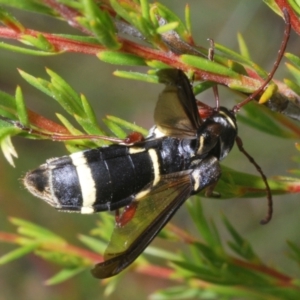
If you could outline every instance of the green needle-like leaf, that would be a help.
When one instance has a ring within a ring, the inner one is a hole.
[[[59,284],[69,279],[86,270],[86,268],[80,267],[76,268],[74,268],[64,269],[52,277],[45,281],[45,284],[49,286]]]
[[[156,31],[158,34],[162,34],[175,29],[178,27],[179,23],[177,22],[171,22],[173,23],[168,23],[165,25],[158,27]]]
[[[277,118],[277,114],[272,112],[264,106],[256,104],[254,102],[244,107],[244,111],[247,113],[247,117],[241,114],[238,115],[238,120],[256,129],[278,137],[285,138],[298,138],[300,131],[300,127],[297,134],[297,126],[288,118],[281,115],[280,114]],[[294,127],[294,132],[290,130]]]
[[[282,13],[280,9],[274,0],[263,0],[263,2],[264,2],[277,14],[281,16],[282,16]]]
[[[51,97],[52,97],[51,90],[50,92],[49,86],[49,82],[40,78],[37,78],[21,70],[19,70],[19,72],[23,79],[24,79],[30,84],[42,92],[46,94]]]
[[[145,74],[136,72],[124,71],[115,71],[113,74],[119,77],[136,80],[143,81],[151,83],[157,83],[159,82],[159,78],[157,76],[153,75]]]
[[[300,68],[292,65],[288,63],[286,63],[286,65],[291,74],[293,75],[297,82],[297,84],[299,84],[300,86]]]
[[[227,229],[231,235],[234,240],[234,242],[230,242],[228,243],[231,248],[232,249],[238,254],[242,257],[249,261],[255,262],[256,263],[260,263],[260,261],[258,257],[254,252],[249,242],[244,239],[237,231],[225,216],[223,216],[223,221]]]
[[[223,75],[227,76],[231,78],[238,79],[240,78],[240,75],[230,69],[216,63],[207,59],[190,55],[181,55],[180,57],[182,62],[187,64],[205,71],[214,73],[216,74]]]
[[[93,237],[88,236],[84,235],[79,235],[79,237],[78,237],[81,242],[87,246],[92,250],[98,253],[104,253],[106,246],[107,248],[107,243]]]
[[[51,52],[36,50],[34,50],[22,47],[12,45],[4,43],[5,42],[0,42],[0,48],[23,54],[41,56],[50,56],[60,54],[57,52]]]
[[[16,218],[10,218],[10,222],[16,226],[18,226],[18,232],[28,237],[44,240],[42,239],[51,239],[51,240],[56,242],[57,243],[65,243],[65,241],[59,236],[49,230],[37,225],[33,223],[22,219]]]
[[[119,126],[114,122],[111,120],[107,119],[103,119],[103,121],[107,127],[111,130],[113,134],[119,138],[120,138],[124,139],[127,135],[125,131]]]
[[[42,4],[39,2],[31,0],[21,0],[23,1],[15,0],[0,0],[0,4],[9,6],[37,13],[40,13],[50,15],[55,15],[53,11],[48,7],[46,5]]]
[[[30,35],[22,35],[21,39],[24,43],[32,45],[39,49],[40,49],[46,52],[56,52],[56,50],[54,46],[41,34],[38,34],[37,37],[34,37]]]
[[[211,227],[204,216],[204,212],[198,196],[196,199],[192,199],[192,200],[187,202],[187,206],[195,224],[197,228],[197,229],[201,234],[201,235],[209,246],[214,249],[217,249],[222,250],[220,238],[217,232],[211,231]]]
[[[30,253],[34,251],[33,250],[37,248],[38,244],[36,243],[32,243],[18,248],[0,257],[0,265],[6,264],[10,262],[20,258],[25,255]]]
[[[300,85],[291,80],[287,79],[284,79],[284,83],[293,91],[297,94],[299,95],[300,93]]]
[[[0,20],[4,25],[17,31],[22,32],[25,30],[24,26],[18,21],[17,20],[15,17],[2,7],[0,7]]]
[[[249,50],[243,37],[239,32],[237,36],[239,45],[241,55],[249,60],[251,59],[250,55]]]
[[[111,51],[102,51],[97,54],[98,58],[103,61],[108,63],[113,64],[128,66],[144,66],[146,65],[145,60],[135,55],[117,52]]]
[[[17,114],[22,125],[28,127],[29,123],[27,111],[25,103],[23,97],[22,92],[20,87],[17,87],[16,92],[16,104]]]
[[[101,44],[112,50],[116,50],[121,47],[121,43],[119,43],[116,33],[115,34],[116,30],[113,21],[110,16],[106,11],[99,9],[95,2],[91,0],[82,0],[82,4],[84,5],[85,13],[85,18],[78,18],[78,21],[81,21],[81,24],[87,25],[89,29],[93,32]]]
[[[291,61],[297,68],[300,68],[300,58],[297,56],[291,53],[285,53],[285,57]]]
[[[169,9],[165,6],[158,2],[155,4],[155,8],[157,9],[159,15],[169,23],[176,23],[179,25],[176,27],[176,31],[180,36],[182,38],[185,40],[186,36],[188,36],[188,32],[184,24],[179,17],[175,14]]]
[[[1,128],[0,131],[0,137],[1,135],[0,141],[1,149],[5,158],[11,166],[15,167],[14,162],[14,158],[17,158],[18,156],[16,151],[11,141],[11,136],[12,136],[20,132],[15,128]]]
[[[148,130],[145,129],[137,125],[124,120],[114,116],[107,115],[106,118],[107,119],[114,122],[114,123],[119,125],[122,127],[131,131],[138,132],[145,136],[148,134]]]

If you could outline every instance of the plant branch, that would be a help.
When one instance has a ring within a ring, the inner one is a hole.
[[[300,22],[299,17],[291,6],[288,0],[275,0],[276,3],[281,10],[282,11],[286,8],[290,16],[291,20],[292,27],[295,31],[296,33],[300,35]]]

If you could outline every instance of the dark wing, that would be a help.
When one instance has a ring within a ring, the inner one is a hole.
[[[112,234],[111,240],[104,254],[105,261],[96,265],[92,272],[93,275],[98,278],[105,278],[113,276],[119,273],[134,261],[139,256],[165,225],[184,202],[190,195],[192,191],[192,184],[190,176],[191,170],[162,176],[158,184],[154,187],[148,186],[143,190],[147,192],[147,188],[151,188],[149,193],[137,200],[137,209],[133,218],[126,224],[120,227],[116,225]]]
[[[155,109],[154,116],[155,123],[158,129],[165,135],[170,136],[184,138],[195,137],[196,133],[202,122],[198,112],[198,110],[190,82],[182,70],[170,69],[164,69],[157,72],[157,73],[162,83],[166,84],[166,87],[160,95]]]

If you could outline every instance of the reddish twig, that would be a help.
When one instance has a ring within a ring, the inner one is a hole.
[[[119,52],[127,53],[136,55],[150,61],[153,60],[158,60],[174,68],[178,68],[186,71],[193,70],[194,74],[195,80],[204,80],[216,82],[227,86],[234,81],[238,81],[237,79],[233,79],[228,77],[193,68],[181,62],[180,56],[173,53],[160,51],[125,40],[120,38],[122,46]],[[80,42],[51,34],[38,32],[33,30],[27,29],[22,33],[17,32],[9,28],[0,27],[0,37],[17,40],[22,39],[23,34],[31,35],[37,37],[38,34],[42,34],[55,48],[59,52],[71,52],[95,55],[103,51],[107,51],[107,49],[103,46],[85,42]],[[243,75],[239,76],[240,85],[247,86],[253,86],[254,91],[260,84],[260,81],[251,78]]]
[[[291,7],[288,0],[275,0],[276,4],[278,5],[282,12],[285,8],[290,16],[291,23],[292,27],[296,33],[300,35],[300,23],[299,16],[297,16],[295,12]]]

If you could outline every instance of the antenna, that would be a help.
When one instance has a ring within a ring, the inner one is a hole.
[[[241,139],[238,135],[236,138],[236,143],[238,147],[239,150],[247,157],[250,162],[251,163],[255,166],[256,170],[260,173],[266,187],[267,196],[268,204],[268,211],[266,217],[260,221],[260,224],[263,225],[267,224],[271,219],[272,218],[273,210],[273,203],[271,190],[266,177],[261,168],[255,161],[253,157],[249,155],[249,153],[244,149],[242,140]]]
[[[233,107],[232,112],[237,113],[240,109],[242,107],[254,99],[257,95],[261,93],[272,79],[281,61],[283,56],[290,36],[291,28],[290,17],[286,8],[284,8],[283,11],[286,27],[285,25],[284,38],[279,49],[277,58],[273,66],[273,68],[260,88],[253,93],[244,100],[238,104]],[[266,187],[267,196],[268,204],[268,211],[266,217],[260,222],[262,225],[266,224],[271,220],[273,212],[273,202],[272,197],[271,190],[266,177],[261,168],[249,154],[244,148],[241,138],[237,136],[236,139],[236,143],[239,149],[248,159],[255,167],[256,169],[261,175]]]
[[[57,133],[52,133],[46,132],[25,126],[18,121],[9,119],[9,118],[0,115],[0,120],[1,120],[8,123],[21,130],[30,134],[35,135],[53,140],[54,141],[62,141],[87,139],[91,140],[95,139],[95,140],[99,139],[107,141],[114,143],[120,143],[129,144],[136,141],[141,141],[140,136],[137,137],[129,135],[127,138],[123,139],[113,137],[96,135],[91,135],[87,134],[81,135],[72,135]]]
[[[273,66],[273,68],[262,85],[253,93],[244,100],[238,104],[233,107],[232,111],[233,113],[237,113],[240,109],[242,107],[251,101],[262,92],[272,79],[281,61],[285,51],[290,36],[291,28],[290,17],[288,12],[286,8],[284,8],[283,11],[286,27],[285,25],[284,38],[279,49],[277,58]]]

